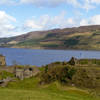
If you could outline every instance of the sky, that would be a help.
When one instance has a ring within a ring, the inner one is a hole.
[[[76,27],[88,25],[100,25],[100,0],[0,0],[0,38],[3,37],[9,37],[24,34],[31,31],[50,30],[50,29],[61,28]]]

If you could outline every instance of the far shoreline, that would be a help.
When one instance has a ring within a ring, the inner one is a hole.
[[[60,51],[91,51],[96,52],[94,51],[100,52],[100,50],[93,49],[95,50],[89,49],[54,49],[50,48],[52,49],[44,48],[31,48],[19,47],[0,47],[1,48],[9,48],[16,49],[20,49],[33,50],[51,50],[55,51],[53,50],[57,51],[55,50]]]

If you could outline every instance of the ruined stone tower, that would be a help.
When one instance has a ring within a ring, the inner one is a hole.
[[[5,56],[4,56],[0,54],[0,66],[5,66],[6,65]]]

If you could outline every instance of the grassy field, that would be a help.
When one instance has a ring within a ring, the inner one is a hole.
[[[75,90],[71,90],[65,91],[57,90],[53,91],[55,90],[45,90],[47,89],[38,90],[34,89],[36,90],[22,90],[8,89],[0,89],[0,100],[99,100],[99,97],[98,99],[91,97],[83,92],[82,92]]]
[[[98,97],[93,97],[92,94],[88,94],[90,93],[86,90],[82,90],[74,87],[62,86],[57,82],[55,82],[51,84],[43,86],[41,86],[37,84],[38,82],[38,81],[35,77],[34,79],[32,78],[28,79],[26,79],[22,81],[13,82],[9,84],[6,88],[0,88],[0,100],[100,100],[100,98]]]
[[[0,87],[0,100],[100,100],[100,60],[92,59],[83,59],[77,60],[75,65],[73,65],[74,63],[72,59],[68,62],[55,62],[39,68],[41,72],[39,72],[36,76],[29,78],[24,78],[24,80],[19,80],[21,79],[16,78],[14,74],[9,72],[3,71],[0,74],[0,80],[10,77],[14,78],[14,81],[12,82],[10,81],[7,85],[6,87]],[[23,66],[17,66],[15,67],[21,68],[25,67]]]

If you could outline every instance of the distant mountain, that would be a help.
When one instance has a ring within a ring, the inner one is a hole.
[[[91,50],[100,50],[100,25],[94,25],[90,26],[85,26],[69,28],[61,29],[57,29],[45,31],[37,31],[28,33],[23,35],[7,38],[1,38],[0,41],[0,46],[3,47],[8,47],[21,48],[25,48],[42,49],[74,49]]]

